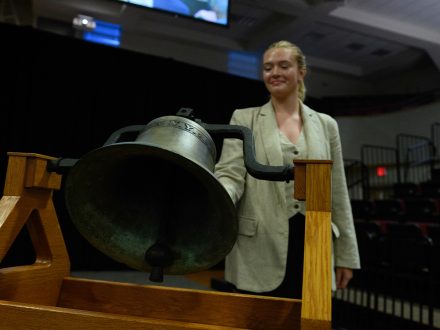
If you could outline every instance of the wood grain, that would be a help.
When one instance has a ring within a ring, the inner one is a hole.
[[[302,302],[302,309],[301,313],[302,327],[319,325],[322,329],[330,329],[331,323],[331,280],[332,276],[331,263],[331,161],[312,161],[306,163],[306,211],[304,257]]]
[[[169,288],[158,286],[148,286],[70,278],[66,278],[63,285],[59,303],[60,307],[143,317],[164,319],[185,322],[251,329],[283,329],[299,327],[300,319],[301,301],[299,300],[248,295],[200,290],[195,290],[176,288]]]
[[[203,324],[173,321],[154,318],[149,318],[87,311],[45,306],[11,302],[7,301],[0,301],[0,315],[2,315],[0,326],[2,330],[86,330],[187,330],[191,329],[196,330],[215,330],[238,329],[229,327],[215,326]]]
[[[33,264],[3,268],[0,269],[0,299],[22,302],[56,305],[63,278],[70,274],[70,263],[52,200],[53,187],[59,187],[61,178],[58,174],[46,172],[46,164],[49,157],[35,154],[9,153],[9,162],[5,184],[5,194],[0,201],[0,259],[3,259],[22,228],[26,225],[37,257]]]

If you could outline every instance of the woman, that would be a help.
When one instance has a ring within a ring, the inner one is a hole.
[[[345,178],[341,146],[337,122],[328,115],[316,112],[303,103],[306,91],[304,83],[306,72],[305,57],[297,46],[287,41],[280,41],[271,45],[265,52],[263,58],[263,80],[270,95],[270,101],[263,106],[234,110],[230,124],[247,126],[253,131],[257,161],[262,164],[275,165],[291,164],[294,159],[329,159],[333,161],[332,172],[332,220],[335,275],[333,279],[333,290],[346,287],[353,275],[352,270],[360,267],[359,257],[350,203]],[[225,139],[222,154],[216,166],[215,174],[228,192],[238,209],[239,225],[239,233],[237,241],[225,262],[225,279],[234,285],[238,292],[253,293],[292,298],[301,298],[305,203],[292,198],[293,192],[293,183],[277,182],[255,179],[247,173],[244,165],[241,141],[236,139]]]

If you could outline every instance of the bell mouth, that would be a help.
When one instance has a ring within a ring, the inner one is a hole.
[[[151,266],[145,259],[145,252],[158,241],[171,250],[172,262],[163,269],[165,274],[183,274],[205,270],[217,264],[228,254],[236,240],[238,229],[235,207],[227,192],[211,172],[197,163],[179,154],[156,145],[149,145],[133,142],[108,145],[88,153],[74,165],[67,177],[65,188],[66,205],[71,219],[79,231],[94,247],[115,260],[140,271],[151,271]]]

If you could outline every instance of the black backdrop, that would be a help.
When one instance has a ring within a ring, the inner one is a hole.
[[[93,148],[101,145],[114,130],[129,125],[146,123],[159,116],[174,114],[182,107],[190,107],[196,111],[196,116],[209,123],[226,123],[235,108],[258,105],[266,101],[268,96],[261,82],[238,77],[178,62],[173,60],[95,44],[32,29],[0,24],[1,56],[1,105],[2,110],[1,143],[2,149],[38,152],[55,156],[67,156],[78,157]]]
[[[0,107],[1,111],[0,132],[0,183],[3,188],[7,161],[7,151],[38,153],[56,157],[79,158],[87,152],[101,146],[114,131],[124,126],[144,124],[157,117],[174,114],[182,107],[194,108],[196,117],[207,123],[227,123],[234,109],[262,104],[269,98],[262,82],[242,78],[178,62],[172,59],[155,57],[131,51],[99,45],[30,28],[0,24],[1,62]],[[112,269],[124,267],[105,257],[88,244],[78,233],[69,219],[64,207],[63,190],[54,193],[54,201],[72,264],[72,269]],[[32,262],[34,255],[26,230],[22,231],[1,266]]]

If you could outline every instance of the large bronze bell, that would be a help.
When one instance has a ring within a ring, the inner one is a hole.
[[[231,250],[238,234],[238,224],[234,205],[227,192],[213,174],[216,157],[216,149],[210,133],[225,138],[237,138],[243,140],[244,160],[248,173],[258,179],[276,181],[288,181],[293,179],[292,166],[270,166],[256,162],[252,132],[249,128],[236,125],[210,125],[193,118],[191,109],[183,108],[174,116],[159,117],[146,125],[130,126],[114,132],[102,147],[88,153],[80,159],[59,158],[48,163],[47,171],[61,173],[68,169],[65,191],[66,206],[72,220],[81,234],[95,247],[108,256],[137,270],[150,272],[151,281],[162,281],[164,274],[185,274],[207,269],[221,261]],[[136,140],[128,142],[121,142],[121,134],[137,132]]]
[[[72,166],[66,180],[65,191],[66,205],[72,220],[81,234],[95,247],[108,256],[137,270],[151,272],[150,280],[161,281],[163,274],[183,274],[204,270],[220,262],[232,248],[236,239],[238,227],[235,207],[227,192],[213,174],[216,157],[215,144],[205,129],[195,121],[179,116],[166,116],[155,119],[145,126],[134,142],[118,142],[105,145],[85,155]]]

